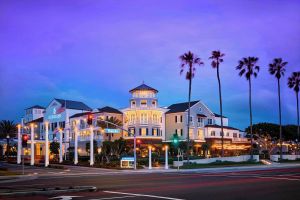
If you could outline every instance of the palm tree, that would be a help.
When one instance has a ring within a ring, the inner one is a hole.
[[[4,120],[0,121],[0,138],[2,139],[6,138],[7,142],[7,145],[6,152],[9,157],[9,149],[10,151],[9,144],[9,139],[15,137],[16,135],[17,128],[16,124],[12,121],[8,120]]]
[[[103,120],[98,121],[98,126],[102,128],[102,129],[109,128],[117,128],[122,127],[122,121],[121,121],[115,117],[111,117],[107,119],[108,120],[102,121]],[[111,141],[111,134],[109,134],[109,141]]]
[[[244,75],[248,81],[249,87],[249,100],[250,118],[250,128],[251,144],[250,151],[251,155],[251,159],[253,159],[253,141],[252,122],[252,93],[251,89],[252,89],[251,81],[251,77],[254,76],[254,78],[256,78],[260,68],[256,63],[258,62],[258,58],[256,57],[245,57],[240,60],[238,65],[235,69],[239,70],[239,76],[243,76]]]
[[[283,75],[284,76],[285,71],[285,67],[287,64],[287,62],[282,62],[284,61],[280,58],[275,58],[272,63],[269,64],[269,71],[271,75],[275,75],[275,76],[277,79],[278,92],[279,108],[279,128],[280,146],[280,159],[282,159],[282,130],[281,113],[281,104],[280,87],[280,79]]]
[[[217,75],[219,90],[219,100],[220,106],[221,124],[221,138],[222,146],[222,150],[221,154],[223,158],[224,154],[224,140],[223,123],[223,115],[222,102],[221,85],[220,77],[219,72],[219,66],[223,61],[223,57],[226,55],[218,51],[212,51],[212,56],[208,58],[211,59],[212,59],[211,66],[212,64],[212,67],[217,69]]]
[[[179,58],[181,62],[181,67],[180,74],[182,74],[185,70],[187,67],[186,78],[189,82],[189,86],[188,103],[188,109],[187,136],[187,161],[189,164],[189,152],[190,140],[189,136],[190,118],[190,108],[191,94],[192,80],[195,74],[196,69],[196,65],[200,65],[198,66],[204,65],[204,64],[201,59],[201,58],[198,57],[190,51],[186,52],[188,53],[185,53],[179,57]]]
[[[300,141],[300,137],[299,122],[299,95],[300,79],[300,71],[298,72],[293,72],[291,76],[288,79],[288,84],[289,88],[291,88],[295,91],[296,95],[297,107],[297,130],[298,142]]]

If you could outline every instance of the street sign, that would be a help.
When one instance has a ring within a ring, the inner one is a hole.
[[[105,133],[117,134],[120,133],[120,129],[113,129],[108,128],[104,129],[105,131]]]

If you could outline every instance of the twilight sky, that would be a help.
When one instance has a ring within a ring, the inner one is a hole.
[[[215,112],[219,112],[216,70],[211,68],[209,58],[211,50],[220,50],[226,54],[225,60],[220,69],[223,89],[224,115],[230,118],[229,125],[243,129],[249,125],[248,103],[248,86],[245,78],[240,78],[235,68],[238,60],[245,56],[258,56],[261,70],[257,78],[253,83],[253,108],[254,122],[278,122],[277,86],[275,78],[268,74],[268,64],[274,57],[281,57],[288,62],[286,75],[282,80],[282,96],[283,124],[296,123],[296,100],[294,92],[287,87],[287,78],[293,71],[300,70],[300,1],[294,0],[281,1],[241,0],[198,1],[180,0],[134,0],[110,1],[98,0],[42,1],[2,0],[0,6],[0,119],[9,119],[18,122],[24,113],[24,108],[37,104],[47,106],[53,97],[81,101],[93,108],[109,105],[118,108],[125,108],[129,103],[129,90],[145,81],[145,83],[159,90],[159,106],[167,106],[173,103],[187,101],[188,82],[179,73],[179,56],[190,49],[204,60],[205,66],[197,69],[192,91],[192,99],[202,101]]]

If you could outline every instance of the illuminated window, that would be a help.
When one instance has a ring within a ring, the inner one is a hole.
[[[141,131],[140,134],[141,136],[145,136],[148,135],[148,129],[146,128],[141,128],[140,131]]]
[[[159,134],[158,133],[158,129],[157,128],[153,128],[152,131],[152,136],[158,136]]]
[[[142,113],[141,116],[141,124],[147,124],[148,122],[148,117],[146,113]]]
[[[141,100],[140,104],[142,108],[143,107],[147,107],[147,101],[145,100]]]

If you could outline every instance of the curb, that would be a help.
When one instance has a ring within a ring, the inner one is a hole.
[[[0,193],[0,197],[9,197],[26,196],[45,195],[51,195],[60,193],[79,192],[93,192],[97,190],[97,188],[93,186],[76,186],[72,187],[67,187],[49,188],[44,188],[40,190],[27,191],[9,192],[4,193]]]

